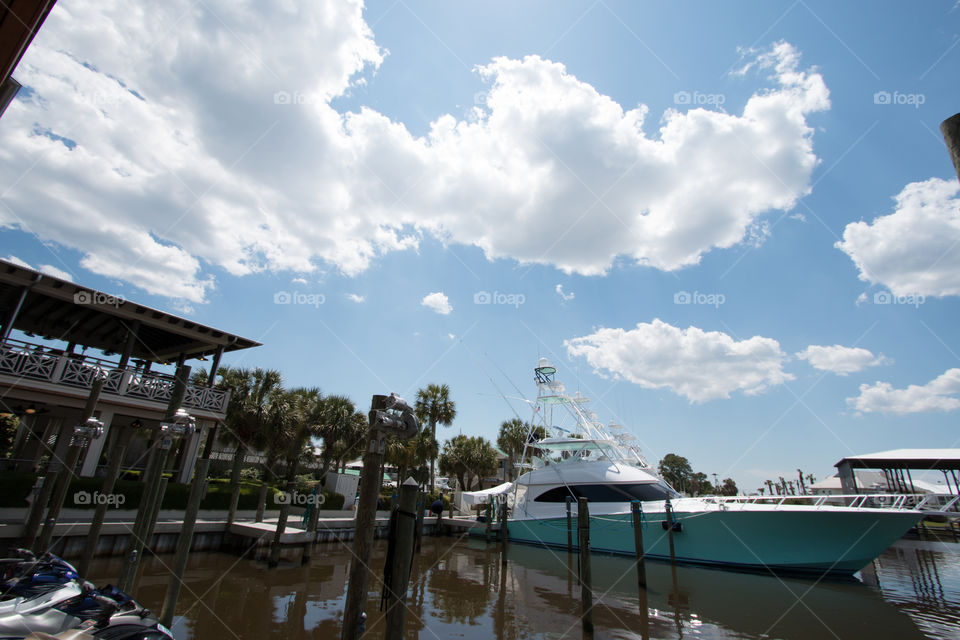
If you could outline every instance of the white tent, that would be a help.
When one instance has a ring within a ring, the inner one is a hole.
[[[468,510],[475,506],[488,503],[490,497],[510,492],[513,488],[513,482],[508,482],[487,489],[470,492],[462,492],[461,497],[460,505],[461,510]]]

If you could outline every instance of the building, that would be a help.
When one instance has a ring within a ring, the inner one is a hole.
[[[212,435],[225,417],[230,392],[212,387],[223,353],[259,346],[257,342],[115,296],[0,260],[0,414],[18,416],[20,423],[7,467],[36,471],[49,460],[54,464],[65,459],[74,428],[81,420],[95,379],[103,379],[103,387],[96,403],[95,415],[103,424],[104,435],[90,442],[79,463],[82,476],[94,476],[114,446],[125,446],[124,468],[142,468],[145,464],[144,452],[167,412],[176,377],[153,367],[173,366],[184,375],[190,363],[207,373],[204,384],[187,383],[181,406],[196,420],[197,432],[175,445],[168,468],[174,468],[176,482],[188,482],[203,439]]]

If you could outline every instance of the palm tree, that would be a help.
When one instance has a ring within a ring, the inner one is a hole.
[[[499,434],[497,440],[497,446],[508,455],[508,480],[512,482],[514,479],[514,473],[515,459],[523,454],[531,429],[529,424],[517,418],[515,418],[501,423]]]
[[[228,516],[228,523],[232,523],[235,517],[240,491],[240,474],[243,464],[243,458],[248,450],[264,448],[267,438],[265,428],[271,405],[282,391],[282,379],[280,373],[274,370],[255,369],[251,370],[224,367],[220,369],[221,380],[218,386],[231,390],[224,422],[226,428],[220,436],[224,441],[235,445],[235,449],[231,479],[231,498]]]
[[[806,488],[804,484],[804,475],[801,469],[797,469],[799,481],[798,488],[799,486],[799,491],[801,495],[806,494]]]
[[[362,445],[366,430],[360,431],[355,405],[348,397],[340,395],[330,395],[323,399],[318,408],[317,421],[312,435],[323,440],[321,482],[325,483],[327,473],[333,460],[345,456],[349,452],[356,451],[357,447]]]
[[[447,384],[429,384],[427,387],[418,391],[415,406],[415,413],[421,424],[428,423],[432,440],[436,443],[436,427],[438,423],[445,426],[450,426],[456,416],[455,402],[450,399],[450,390]],[[430,494],[435,490],[435,471],[436,455],[430,461]]]
[[[774,484],[771,480],[767,479],[767,480],[763,481],[767,488],[767,493],[772,496],[774,494],[774,490],[773,486]]]

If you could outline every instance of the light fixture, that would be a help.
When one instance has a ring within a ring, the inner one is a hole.
[[[73,431],[74,440],[79,442],[80,446],[85,446],[91,441],[99,438],[103,435],[104,427],[103,422],[91,416],[82,424],[75,425]]]
[[[144,426],[140,419],[135,419],[130,425],[131,428],[137,429],[141,428]]]
[[[169,422],[165,421],[160,423],[160,432],[164,439],[164,446],[160,448],[168,448],[168,443],[169,438],[180,437],[186,437],[193,434],[196,430],[196,421],[194,417],[181,408],[176,411],[174,415],[173,420]]]

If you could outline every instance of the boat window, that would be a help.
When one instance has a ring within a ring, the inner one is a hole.
[[[591,484],[564,486],[556,487],[547,491],[535,498],[533,502],[565,502],[568,496],[587,498],[589,502],[627,502],[635,500],[648,501],[664,500],[668,497],[672,499],[682,497],[663,483],[653,483],[619,484]]]

